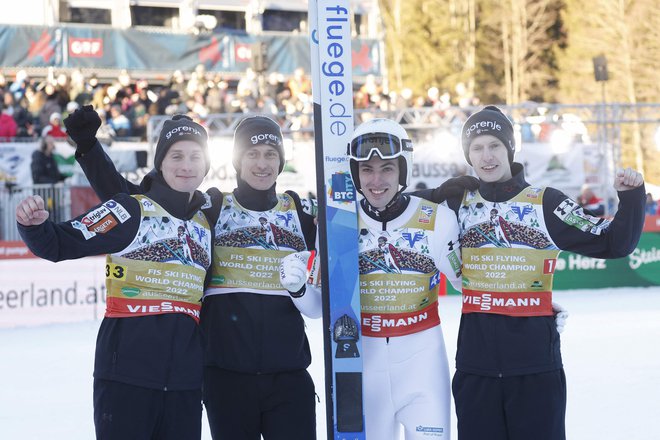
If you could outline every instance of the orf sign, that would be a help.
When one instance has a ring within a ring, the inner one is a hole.
[[[86,57],[101,58],[103,55],[103,40],[99,38],[92,38],[88,39],[84,38],[69,38],[69,56],[74,57]]]

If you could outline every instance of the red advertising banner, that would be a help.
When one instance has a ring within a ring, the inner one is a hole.
[[[0,260],[11,259],[36,258],[22,241],[0,241]]]
[[[103,49],[103,39],[99,38],[79,38],[71,37],[69,40],[69,57],[76,57],[102,58],[104,54]]]
[[[644,232],[660,232],[660,215],[650,216],[652,215],[647,215],[645,219],[644,229]]]
[[[101,203],[94,191],[91,187],[71,187],[70,191],[71,205],[71,218],[74,218],[88,211],[95,206]]]

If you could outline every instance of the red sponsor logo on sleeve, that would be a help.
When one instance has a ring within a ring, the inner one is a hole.
[[[88,230],[91,232],[102,234],[106,233],[115,227],[118,223],[116,219],[110,213],[96,223],[92,225],[88,226]]]

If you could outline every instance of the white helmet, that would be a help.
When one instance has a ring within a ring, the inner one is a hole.
[[[382,159],[390,159],[399,158],[399,166],[400,170],[399,183],[402,187],[400,191],[404,190],[410,183],[412,173],[413,145],[408,135],[403,127],[390,119],[376,118],[360,124],[354,131],[351,141],[346,149],[350,160],[350,167],[351,175],[357,191],[362,193],[358,170],[358,162],[369,161],[375,153]]]

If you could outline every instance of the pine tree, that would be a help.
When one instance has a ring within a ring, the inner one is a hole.
[[[653,0],[624,1],[598,0],[586,3],[578,0],[566,0],[566,7],[563,15],[568,34],[567,47],[559,53],[560,81],[560,101],[567,102],[594,103],[603,100],[609,103],[636,104],[646,102],[658,102],[660,95],[657,85],[657,74],[660,62],[654,54],[660,53],[659,31],[660,19],[660,6]],[[652,136],[656,127],[644,126],[632,121],[621,128],[621,164],[646,171],[647,176],[658,173],[658,156]],[[605,84],[595,82],[592,59],[600,55],[606,56],[609,79]],[[645,116],[636,112],[616,116],[631,120],[641,120]]]

